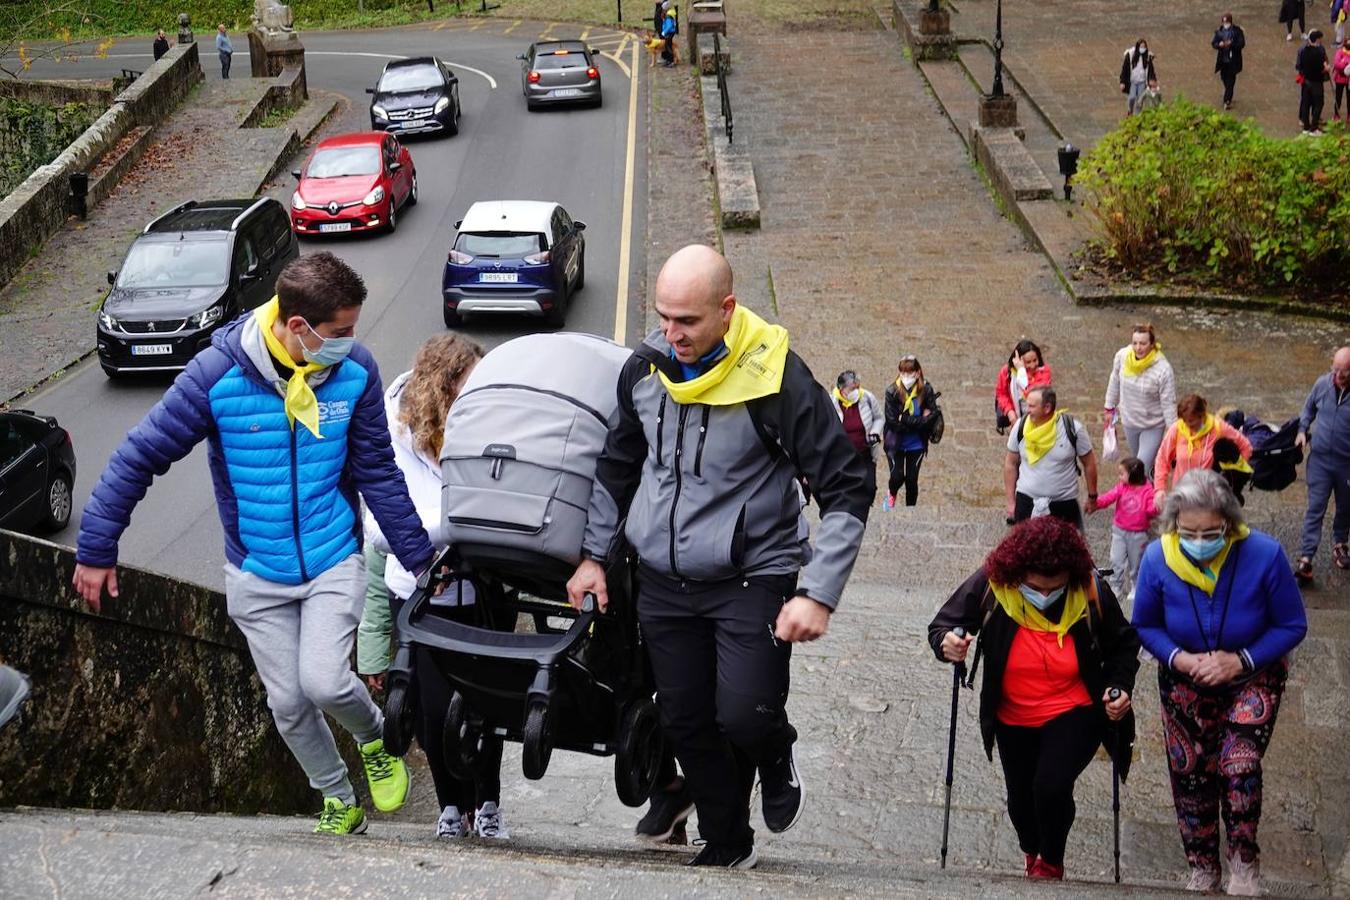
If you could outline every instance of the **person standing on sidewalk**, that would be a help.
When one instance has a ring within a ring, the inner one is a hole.
[[[152,49],[154,60],[157,61],[169,51],[170,45],[166,35],[163,29],[158,29],[152,45]]]
[[[1016,344],[996,380],[995,391],[996,426],[1001,435],[1008,427],[1026,412],[1026,395],[1031,388],[1038,386],[1049,386],[1052,381],[1052,372],[1040,348],[1032,340],[1024,339]]]
[[[1154,504],[1154,491],[1147,478],[1143,462],[1136,457],[1125,457],[1118,462],[1120,479],[1116,486],[1098,499],[1095,510],[1101,510],[1115,504],[1110,552],[1112,573],[1108,578],[1116,597],[1132,602],[1138,571],[1144,550],[1148,543],[1150,522],[1159,513]]]
[[[1066,844],[1076,813],[1073,795],[1076,780],[1102,745],[1115,762],[1122,779],[1128,774],[1135,727],[1131,705],[1140,643],[1110,588],[1096,579],[1090,553],[1079,530],[1051,516],[1017,524],[987,557],[982,568],[964,582],[936,614],[928,628],[928,641],[940,662],[962,663],[976,634],[985,659],[978,717],[985,750],[990,760],[996,743],[1005,776],[1008,813],[1024,855],[1026,877],[1059,880],[1064,877]]]
[[[1324,82],[1330,78],[1330,66],[1325,48],[1321,44],[1323,33],[1319,30],[1314,30],[1308,36],[1308,42],[1298,53],[1295,65],[1301,84],[1299,114],[1303,135],[1321,136],[1321,116],[1325,103]]]
[[[1143,461],[1147,474],[1151,476],[1156,455],[1165,432],[1176,420],[1176,395],[1175,374],[1158,341],[1152,323],[1142,323],[1132,326],[1130,345],[1119,350],[1113,359],[1104,405],[1107,428],[1112,427],[1117,419],[1122,423],[1130,453]]]
[[[215,42],[219,57],[221,67],[222,79],[228,79],[232,60],[233,48],[224,23],[219,23]]]
[[[1308,503],[1304,520],[1300,553],[1295,570],[1299,580],[1306,583],[1313,579],[1313,560],[1321,541],[1324,520],[1329,503],[1334,495],[1336,507],[1332,525],[1333,561],[1339,569],[1350,569],[1350,401],[1350,344],[1337,350],[1333,357],[1331,371],[1318,378],[1308,396],[1301,413],[1296,446],[1307,447],[1308,457],[1306,472]]]
[[[1162,537],[1148,547],[1140,568],[1132,619],[1145,649],[1156,659],[1165,746],[1178,826],[1191,873],[1187,891],[1217,892],[1221,879],[1219,826],[1222,811],[1230,873],[1228,895],[1259,896],[1259,847],[1256,839],[1262,807],[1262,759],[1273,734],[1289,668],[1288,656],[1307,634],[1306,612],[1283,549],[1273,537],[1247,528],[1240,505],[1221,475],[1205,469],[1189,471],[1168,498],[1162,518]]]
[[[1235,25],[1231,12],[1225,12],[1221,18],[1221,23],[1211,40],[1211,45],[1216,51],[1215,72],[1219,74],[1224,87],[1222,102],[1224,110],[1231,109],[1237,77],[1243,68],[1243,50],[1245,46],[1245,35],[1242,29]]]
[[[1287,30],[1286,41],[1292,41],[1294,21],[1298,22],[1300,38],[1306,38],[1308,34],[1305,21],[1306,7],[1305,0],[1282,0],[1278,21],[1282,24],[1286,24]]]
[[[1333,120],[1342,121],[1342,108],[1343,100],[1350,98],[1350,47],[1342,42],[1338,47],[1332,65],[1332,74],[1334,86],[1334,107]],[[1350,121],[1350,108],[1347,108],[1346,121]]]
[[[1053,515],[1081,529],[1083,511],[1095,509],[1097,501],[1097,463],[1092,444],[1081,422],[1058,408],[1056,392],[1050,387],[1036,387],[1027,393],[1027,414],[1012,427],[1007,444],[1004,471],[1008,523],[1020,522],[1034,516]],[[1080,460],[1088,494],[1086,506],[1080,506],[1078,499],[1078,478]]]
[[[205,439],[209,444],[209,462],[226,543],[225,592],[228,613],[247,641],[280,734],[325,802],[316,832],[330,834],[362,833],[368,826],[324,716],[327,712],[356,739],[376,808],[386,813],[401,808],[409,793],[409,777],[404,762],[383,750],[381,713],[349,665],[367,584],[360,544],[360,500],[370,508],[402,565],[419,574],[430,566],[435,552],[412,504],[391,448],[378,367],[353,335],[367,291],[359,275],[328,251],[294,259],[279,273],[274,299],[220,329],[116,450],[85,507],[79,533],[73,586],[97,614],[103,593],[119,598],[116,566],[120,538],[150,483]]]
[[[835,410],[851,443],[861,456],[870,464],[874,464],[877,445],[881,442],[884,421],[882,407],[874,394],[862,388],[856,372],[847,369],[838,376],[836,385],[831,395]]]
[[[791,644],[824,636],[854,564],[875,490],[875,472],[849,443],[824,390],[789,346],[789,334],[736,303],[731,268],[721,253],[697,244],[673,253],[658,274],[653,296],[661,327],[646,337],[619,375],[619,412],[599,461],[583,545],[583,559],[566,587],[575,607],[590,593],[602,611],[608,606],[604,562],[617,550],[620,524],[640,563],[637,611],[654,675],[662,724],[695,801],[704,848],[689,864],[746,869],[757,863],[748,805],[757,769],[765,824],[775,834],[792,827],[802,815],[804,792],[794,750],[797,735],[786,716]],[[820,519],[814,553],[803,567],[798,482],[805,481],[818,504]]]
[[[901,357],[898,377],[885,391],[885,450],[889,466],[888,489],[883,508],[888,510],[895,507],[899,490],[903,486],[905,493],[905,506],[912,507],[917,504],[919,470],[928,450],[937,397],[936,392],[926,380],[917,357],[911,354]]]
[[[1141,111],[1138,105],[1149,83],[1156,80],[1155,65],[1155,57],[1148,51],[1147,41],[1141,38],[1133,47],[1125,50],[1120,73],[1121,92],[1127,94],[1127,117]]]

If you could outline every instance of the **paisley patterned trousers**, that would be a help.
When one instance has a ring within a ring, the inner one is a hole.
[[[1229,857],[1255,863],[1260,853],[1256,838],[1262,803],[1262,758],[1271,738],[1288,672],[1287,660],[1279,660],[1242,683],[1204,692],[1159,665],[1159,685],[1164,732],[1173,795],[1184,852],[1191,867],[1219,871],[1219,818],[1222,811]]]

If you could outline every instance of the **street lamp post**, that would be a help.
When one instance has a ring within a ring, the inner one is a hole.
[[[997,0],[995,33],[993,45],[995,66],[994,67],[994,76],[991,96],[999,98],[1005,96],[1003,81],[1002,51],[1004,44],[1002,30],[1002,0]]]

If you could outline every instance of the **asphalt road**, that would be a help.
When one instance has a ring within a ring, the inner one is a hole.
[[[630,122],[629,76],[611,56],[600,62],[606,98],[602,108],[527,112],[520,93],[520,63],[514,59],[545,26],[524,24],[508,35],[482,30],[418,27],[377,31],[304,34],[310,88],[342,92],[352,103],[325,134],[368,128],[366,87],[373,85],[388,56],[438,54],[460,74],[463,116],[458,137],[408,140],[419,176],[419,204],[401,215],[397,234],[305,242],[301,252],[334,251],[364,276],[369,292],[357,336],[374,352],[387,382],[408,367],[421,340],[444,331],[438,287],[454,224],[473,201],[489,199],[556,199],[586,224],[587,285],[570,305],[567,329],[616,337],[616,320],[627,322],[621,339],[632,339],[646,230],[645,81],[639,74],[638,97]],[[218,587],[223,586],[222,534],[202,445],[155,483],[139,506],[121,545],[120,561]],[[91,359],[26,401],[24,405],[57,417],[71,431],[79,462],[72,524],[52,540],[74,545],[82,506],[116,445],[162,395],[168,379],[109,381]],[[74,64],[37,64],[33,77],[98,77],[151,62],[136,46],[118,44],[108,59],[88,58]],[[470,320],[463,331],[489,347],[515,336],[545,328],[541,319]],[[631,205],[630,266],[620,292],[621,223],[627,194]],[[626,65],[632,63],[631,41],[597,32],[589,38],[598,49],[617,52]],[[245,38],[236,34],[235,76],[249,71]],[[214,53],[202,52],[209,79],[219,77]],[[634,143],[631,177],[627,176],[629,142]],[[289,197],[289,177],[277,189]]]

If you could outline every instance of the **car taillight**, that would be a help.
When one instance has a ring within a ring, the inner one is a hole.
[[[453,249],[449,251],[448,259],[451,263],[459,265],[464,265],[472,262],[472,256]]]
[[[540,80],[540,72],[532,70],[527,75],[527,81],[530,83],[538,83]]]
[[[599,78],[599,73],[597,68],[593,66],[587,68],[586,73],[589,79],[595,79]]]
[[[535,265],[544,264],[550,261],[551,256],[549,251],[544,251],[540,253],[528,255],[522,258],[526,264]]]

